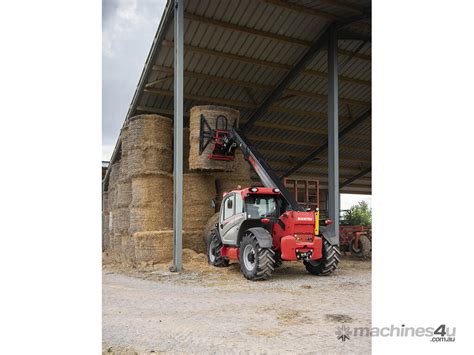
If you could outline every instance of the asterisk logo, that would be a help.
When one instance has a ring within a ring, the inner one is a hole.
[[[335,333],[337,337],[337,339],[343,341],[350,340],[350,335],[352,335],[352,332],[349,327],[348,327],[344,325],[340,327],[337,327],[337,329]]]

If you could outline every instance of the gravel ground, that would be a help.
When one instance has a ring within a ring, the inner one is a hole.
[[[152,269],[141,271],[120,268],[116,265],[105,265],[103,271],[103,352],[117,352],[208,353],[355,353],[366,354],[371,352],[371,341],[369,337],[352,337],[344,342],[336,338],[336,327],[344,325],[350,327],[371,327],[371,262],[344,259],[335,273],[327,278],[309,275],[301,263],[284,263],[282,267],[275,271],[271,280],[260,282],[246,281],[240,272],[238,263],[226,268],[208,267],[202,254],[189,259],[182,274],[169,273],[165,265],[156,266]]]

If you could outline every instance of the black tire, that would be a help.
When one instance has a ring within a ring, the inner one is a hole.
[[[211,217],[209,219],[206,224],[205,228],[203,232],[203,240],[206,244],[206,246],[208,242],[208,238],[212,230],[212,229],[216,228],[216,225],[219,221],[219,213],[220,212],[216,213]]]
[[[229,265],[229,260],[221,256],[220,252],[221,246],[222,248],[222,243],[219,237],[215,228],[211,230],[207,240],[207,251],[208,263],[216,267],[225,267]]]
[[[274,269],[275,259],[274,257],[275,253],[271,248],[261,248],[257,239],[251,232],[247,232],[240,244],[240,264],[241,270],[245,277],[249,280],[255,281],[260,280],[266,280],[270,278]],[[253,261],[252,259],[253,254]]]
[[[370,257],[371,247],[371,243],[369,239],[366,235],[361,235],[359,238],[359,247],[358,249],[355,245],[354,240],[351,240],[349,246],[351,253],[354,256],[361,259],[366,259]]]
[[[277,251],[279,252],[275,252],[274,259],[275,259],[274,268],[275,269],[279,268],[282,265],[283,261],[281,258],[281,252]]]
[[[314,275],[325,276],[330,275],[336,269],[338,264],[340,260],[341,253],[338,246],[331,245],[327,240],[323,239],[323,243],[322,258],[318,260],[310,261],[304,261],[304,264],[308,272]]]

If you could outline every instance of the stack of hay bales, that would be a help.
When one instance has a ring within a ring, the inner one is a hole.
[[[217,106],[196,106],[191,109],[190,120],[190,134],[189,169],[196,171],[213,171],[216,181],[217,197],[221,198],[223,192],[235,189],[239,186],[245,187],[251,185],[250,167],[244,159],[241,151],[237,149],[234,161],[220,161],[208,159],[208,155],[212,150],[212,144],[209,144],[201,155],[199,155],[199,146],[200,124],[201,115],[203,115],[212,129],[222,128],[222,120],[217,123],[219,117],[227,117],[228,130],[233,126],[238,126],[239,120],[239,111],[230,108]]]
[[[110,245],[109,234],[109,216],[108,195],[108,191],[103,191],[102,196],[102,236],[103,234],[102,243],[102,251],[108,250]]]
[[[117,183],[120,171],[120,161],[110,165],[109,170],[110,168],[108,187],[108,196],[109,218],[109,240],[110,250],[115,253],[120,252],[121,246],[121,235],[117,233],[118,229],[117,225],[120,213],[118,212],[117,201]]]
[[[188,167],[193,173],[185,175],[184,180],[189,179],[191,182],[192,190],[184,188],[183,202],[189,198],[192,202],[193,209],[189,211],[184,211],[183,226],[194,226],[192,232],[186,233],[184,245],[198,252],[205,251],[206,246],[203,241],[207,222],[219,208],[223,192],[236,189],[239,185],[243,187],[251,184],[249,168],[240,151],[236,151],[236,157],[234,161],[220,161],[207,159],[212,150],[212,142],[208,145],[200,156],[199,151],[199,142],[201,114],[205,118],[212,129],[229,129],[233,126],[238,126],[239,120],[239,111],[230,108],[217,106],[196,106],[191,109],[190,116]],[[216,209],[211,208],[210,199],[216,200]],[[185,147],[187,138],[185,134]],[[224,126],[227,121],[227,127]],[[193,175],[199,176],[193,178]],[[218,117],[226,117],[224,119]]]
[[[206,246],[202,241],[202,234],[208,220],[214,213],[214,209],[211,205],[211,199],[215,199],[216,195],[215,180],[212,174],[192,173],[185,173],[183,176],[183,247],[191,249],[197,252],[205,252]]]
[[[119,177],[117,183],[117,195],[116,200],[118,221],[116,221],[116,233],[120,235],[121,241],[121,258],[123,262],[133,264],[135,259],[134,250],[134,242],[129,234],[130,218],[130,213],[129,206],[132,199],[131,180],[129,175],[128,158],[128,123],[122,129],[120,134],[121,146],[120,171]]]
[[[121,150],[120,159],[110,166],[108,190],[103,194],[104,246],[115,254],[120,254],[120,261],[134,265],[146,265],[171,261],[173,252],[173,161],[172,120],[158,115],[139,115],[129,119],[121,132]],[[223,192],[251,185],[250,168],[243,158],[242,153],[238,150],[234,161],[217,161],[208,159],[211,143],[203,154],[199,154],[200,119],[202,114],[213,129],[219,128],[224,129],[223,125],[215,127],[219,116],[227,117],[228,129],[239,122],[239,112],[230,108],[214,106],[199,106],[191,109],[190,128],[184,128],[183,175],[183,247],[205,253],[206,246],[203,238],[208,220],[217,212],[211,205],[211,198],[219,204]]]
[[[199,252],[205,252],[206,246],[202,242],[202,234],[203,228],[209,218],[214,212],[214,208],[211,207],[211,200],[216,198],[215,178],[212,174],[198,171],[198,172],[190,171],[189,165],[190,145],[190,128],[184,128],[183,131],[183,248],[187,248]]]
[[[135,263],[140,265],[171,261],[173,248],[172,215],[173,202],[172,157],[172,121],[168,118],[156,115],[140,115],[130,118],[128,125],[127,140],[126,146],[127,152],[128,171],[131,182],[131,200],[129,206],[130,215],[129,234],[133,241]]]

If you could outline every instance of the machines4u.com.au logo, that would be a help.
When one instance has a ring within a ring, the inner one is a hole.
[[[400,326],[391,325],[390,327],[357,327],[351,328],[345,325],[338,326],[335,333],[338,340],[344,342],[349,340],[353,337],[399,337],[429,337],[431,342],[455,342],[456,327],[447,327],[444,323],[436,327],[410,327],[403,324]]]

